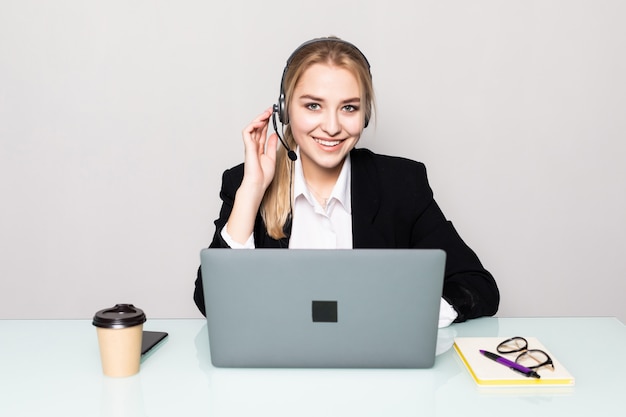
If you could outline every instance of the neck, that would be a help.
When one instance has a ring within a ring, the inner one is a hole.
[[[303,165],[303,171],[304,179],[308,189],[325,211],[331,194],[341,171],[341,165],[338,170],[328,170],[316,169],[307,173]]]
[[[337,166],[329,169],[325,169],[314,165],[305,163],[303,158],[302,163],[303,175],[306,182],[316,193],[327,198],[330,194],[335,185],[343,167],[343,162]]]

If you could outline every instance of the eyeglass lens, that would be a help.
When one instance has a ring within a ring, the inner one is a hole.
[[[504,341],[498,345],[497,350],[500,353],[511,353],[520,352],[527,349],[528,343],[526,339],[522,337],[514,337]]]
[[[552,361],[548,354],[541,350],[535,349],[528,349],[528,343],[526,339],[522,337],[513,337],[502,342],[497,346],[497,350],[499,353],[506,354],[521,352],[515,360],[515,362],[530,369],[537,369],[546,366],[551,366],[554,370],[554,366]]]

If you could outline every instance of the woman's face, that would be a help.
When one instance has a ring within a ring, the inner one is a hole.
[[[332,174],[339,174],[345,158],[358,142],[364,125],[363,106],[358,82],[355,76],[346,69],[326,64],[314,64],[303,73],[295,87],[290,103],[289,112],[290,125],[295,141],[300,148],[300,155],[305,175]]]

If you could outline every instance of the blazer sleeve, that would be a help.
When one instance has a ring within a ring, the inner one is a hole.
[[[419,232],[419,239],[415,247],[428,248],[438,248],[446,251],[446,264],[443,291],[442,297],[457,311],[458,316],[455,322],[461,322],[478,317],[494,315],[497,311],[499,303],[499,292],[495,280],[490,272],[484,268],[476,254],[462,239],[450,221],[446,220],[434,199],[432,204],[421,216],[420,222],[427,221],[426,218],[435,218],[440,219],[425,234]]]
[[[437,248],[446,251],[446,264],[443,291],[442,297],[457,311],[458,316],[455,322],[461,322],[478,317],[494,315],[497,311],[500,298],[499,293],[495,280],[490,272],[484,268],[476,253],[466,244],[456,230],[451,221],[447,220],[442,211],[434,199],[427,181],[425,168],[422,164],[423,173],[419,175],[421,178],[424,201],[423,209],[416,218],[412,230],[412,246],[419,248]]]
[[[221,236],[221,232],[227,221],[233,208],[234,200],[236,192],[240,185],[243,177],[243,165],[240,165],[224,172],[222,176],[222,184],[220,192],[220,197],[222,201],[219,217],[214,221],[215,227],[214,235],[211,243],[208,247],[212,248],[230,248]],[[198,267],[193,298],[196,305],[202,314],[206,316],[206,307],[204,297],[204,292],[201,267]]]

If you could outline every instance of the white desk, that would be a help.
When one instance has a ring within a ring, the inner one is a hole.
[[[217,369],[210,365],[207,331],[204,320],[148,320],[144,329],[168,331],[169,341],[143,363],[139,375],[123,379],[115,379],[102,376],[95,330],[89,320],[0,320],[0,416],[274,416],[495,416],[499,417],[574,416],[621,416],[626,408],[626,327],[615,318],[556,318],[510,319],[485,318],[451,326],[440,333],[441,339],[457,336],[508,336],[521,335],[538,337],[576,378],[576,385],[570,388],[482,389],[476,386],[452,349],[438,356],[434,368],[427,370],[298,370]]]

